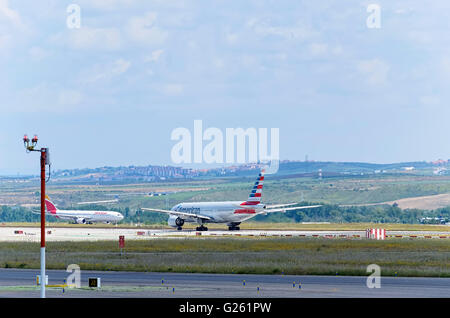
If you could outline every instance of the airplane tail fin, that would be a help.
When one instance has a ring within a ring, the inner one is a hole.
[[[264,176],[265,170],[261,170],[256,182],[255,183],[249,196],[247,201],[242,204],[245,205],[256,205],[260,203],[261,201],[262,190],[263,188]]]
[[[48,212],[50,212],[52,214],[56,214],[57,210],[56,206],[51,202],[49,197],[47,196],[45,196],[45,204]]]

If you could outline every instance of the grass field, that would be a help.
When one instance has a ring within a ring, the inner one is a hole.
[[[448,206],[448,200],[436,195],[450,193],[450,176],[396,175],[398,176],[370,176],[334,177],[320,180],[316,178],[279,178],[267,176],[264,188],[264,202],[269,203],[286,203],[303,201],[336,204],[358,204],[388,202],[406,198],[411,198],[423,196],[432,196],[427,199],[432,208]],[[111,200],[117,196],[120,202],[110,206],[121,208],[128,207],[132,210],[142,207],[167,208],[184,201],[205,201],[244,200],[248,195],[254,178],[238,178],[230,179],[216,178],[218,179],[175,182],[161,182],[115,185],[78,185],[48,184],[47,193],[62,207],[76,207],[77,202],[104,200]],[[39,183],[11,184],[0,184],[0,204],[38,204]],[[147,194],[153,191],[166,191],[171,192],[168,196],[151,197]]]
[[[192,238],[175,240],[162,239],[141,241],[127,241],[125,254],[121,256],[116,242],[105,241],[93,242],[48,242],[47,247],[47,269],[66,269],[69,264],[77,264],[84,270],[148,271],[167,272],[279,274],[332,275],[367,275],[366,269],[369,264],[377,264],[381,267],[382,275],[450,277],[450,244],[445,240],[394,240],[378,241],[338,239],[334,240],[294,238],[221,238],[214,239]],[[0,243],[0,267],[9,268],[39,268],[39,247],[38,243],[18,242]]]

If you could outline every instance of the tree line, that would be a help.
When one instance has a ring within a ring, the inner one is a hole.
[[[363,206],[356,206],[344,207],[336,205],[327,204],[316,208],[297,210],[292,210],[285,213],[270,213],[266,216],[262,215],[257,216],[252,220],[264,222],[320,222],[343,223],[369,222],[382,223],[391,223],[418,224],[422,218],[441,218],[450,221],[450,207],[443,208],[431,211],[416,209],[407,209],[403,210],[395,205]],[[125,216],[121,223],[165,224],[166,224],[168,215],[162,213],[144,212],[140,209],[132,211],[127,207],[123,208],[114,208],[113,210],[120,212]],[[18,206],[0,206],[0,222],[40,222],[40,215],[32,213],[30,209]],[[92,209],[111,210],[111,208],[95,206],[96,207],[85,207],[85,209]],[[46,218],[48,222],[65,222],[49,216]],[[311,205],[315,203],[305,203]]]

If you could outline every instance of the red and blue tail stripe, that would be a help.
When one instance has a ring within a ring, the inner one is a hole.
[[[258,177],[246,202],[242,203],[242,205],[256,205],[260,203],[261,201],[262,192],[264,179],[264,170],[262,170]]]

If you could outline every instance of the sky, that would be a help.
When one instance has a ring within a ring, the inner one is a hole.
[[[172,165],[171,150],[177,142],[170,139],[175,128],[184,127],[193,132],[194,120],[202,120],[204,128],[215,127],[225,132],[227,128],[279,128],[280,159],[327,161],[357,161],[379,163],[449,159],[450,109],[447,104],[450,92],[450,24],[448,20],[450,1],[438,0],[429,3],[421,0],[376,1],[226,0],[70,0],[44,0],[40,1],[0,0],[0,175],[37,174],[39,161],[36,154],[26,154],[21,140],[24,134],[38,134],[40,146],[50,148],[53,169],[160,164]],[[366,10],[371,3],[380,7],[380,28],[369,28],[367,22],[372,13]],[[78,6],[80,20],[72,19],[71,3]],[[69,21],[79,21],[79,28],[73,28]]]

